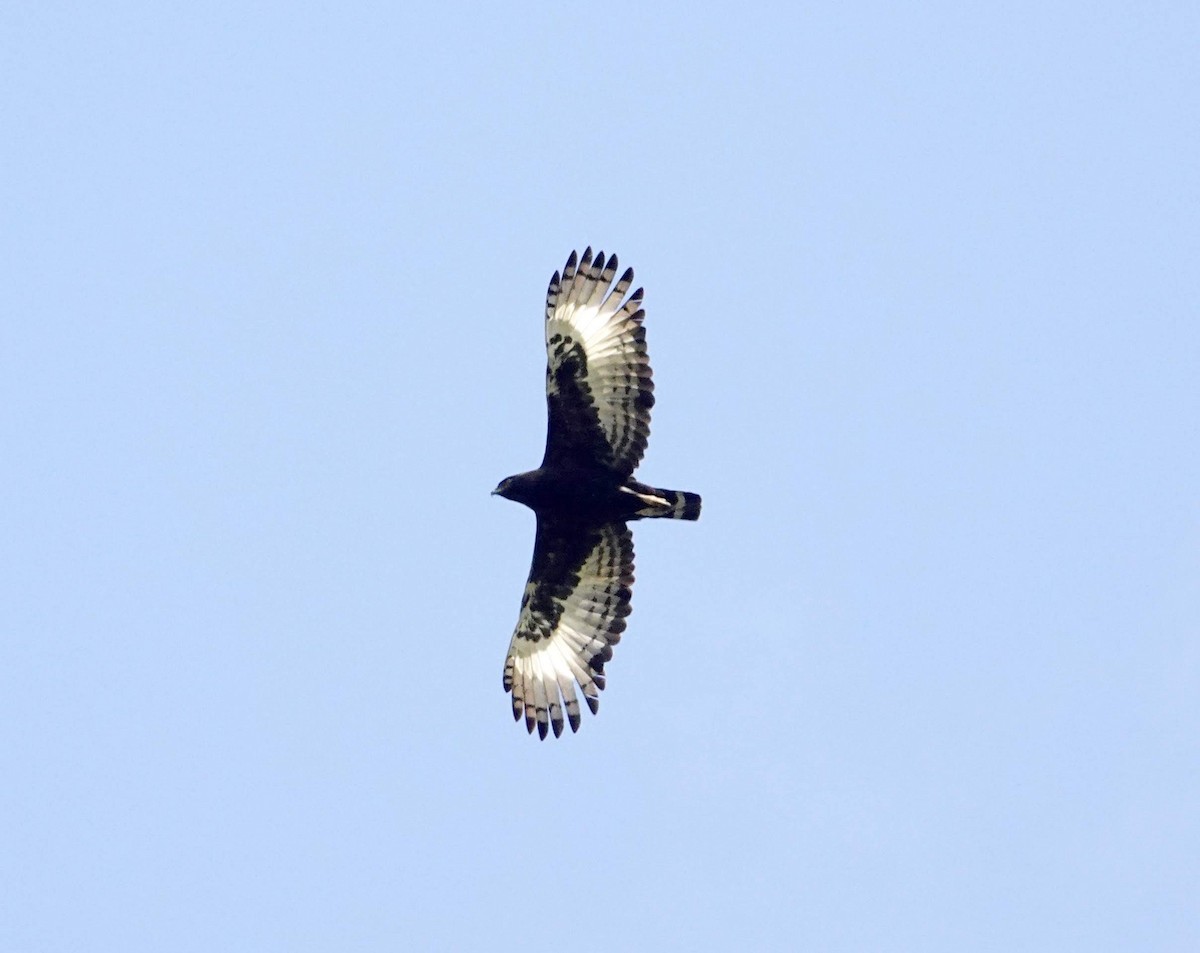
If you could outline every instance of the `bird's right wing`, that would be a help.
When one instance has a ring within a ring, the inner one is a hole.
[[[546,318],[548,431],[543,467],[601,466],[629,477],[646,450],[654,394],[643,326],[642,289],[638,289],[625,299],[633,280],[633,270],[628,268],[613,287],[619,259],[599,254],[593,261],[590,247],[579,260],[572,251],[561,277],[556,271],[547,291]]]
[[[514,719],[524,718],[529,733],[536,727],[542,739],[550,728],[556,737],[563,733],[564,712],[573,732],[580,727],[580,708],[575,687],[581,688],[588,707],[596,713],[604,683],[604,666],[627,623],[633,579],[634,557],[632,534],[624,522],[588,525],[539,516],[533,559],[515,632],[512,638],[504,670],[504,689],[511,693]]]

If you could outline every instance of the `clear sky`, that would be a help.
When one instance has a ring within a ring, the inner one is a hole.
[[[77,4],[7,3],[0,14],[0,801],[0,948],[15,951],[306,951],[447,950],[1192,951],[1200,948],[1200,7],[1193,3],[677,4]],[[643,480],[705,495],[701,522],[639,524],[634,609],[600,706],[577,735],[539,743],[513,722],[500,678],[532,547],[533,516],[488,493],[500,478],[539,463],[544,435],[542,313],[549,275],[584,244],[619,254],[644,286],[658,400]]]

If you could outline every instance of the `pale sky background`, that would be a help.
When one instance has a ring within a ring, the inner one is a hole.
[[[331,951],[435,950],[1194,951],[1200,948],[1200,13],[1196,3],[817,4],[73,4],[7,3],[0,14],[0,492],[0,949],[15,951]],[[512,722],[500,675],[532,548],[533,516],[488,493],[500,478],[539,463],[544,435],[542,312],[546,282],[570,251],[590,243],[638,270],[659,399],[643,480],[704,494],[701,522],[639,524],[634,609],[600,708],[577,735],[539,743]]]

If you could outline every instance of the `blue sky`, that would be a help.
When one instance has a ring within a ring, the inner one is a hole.
[[[0,477],[0,946],[14,950],[280,951],[430,949],[1195,950],[1200,942],[1200,546],[1198,542],[1200,17],[1194,4],[527,5],[520,10],[456,4],[51,4],[9,4],[0,15],[0,428],[7,462]],[[701,522],[639,524],[634,609],[597,716],[575,736],[539,743],[512,722],[500,675],[532,547],[533,517],[488,493],[501,477],[537,464],[544,439],[542,304],[549,274],[588,243],[638,270],[659,399],[642,479],[704,494]]]

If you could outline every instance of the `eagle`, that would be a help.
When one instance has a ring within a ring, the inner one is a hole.
[[[629,294],[635,272],[628,268],[613,285],[618,269],[618,256],[593,255],[589,246],[580,257],[572,251],[561,274],[555,272],[549,284],[545,309],[547,440],[540,468],[503,479],[492,493],[528,506],[537,516],[532,563],[504,668],[503,687],[511,696],[513,717],[544,740],[549,731],[560,737],[565,722],[576,732],[581,724],[577,685],[593,715],[605,682],[604,668],[626,626],[634,577],[634,548],[629,522],[646,518],[698,520],[702,501],[696,493],[655,488],[632,478],[647,446],[654,387],[646,346],[642,288]]]

